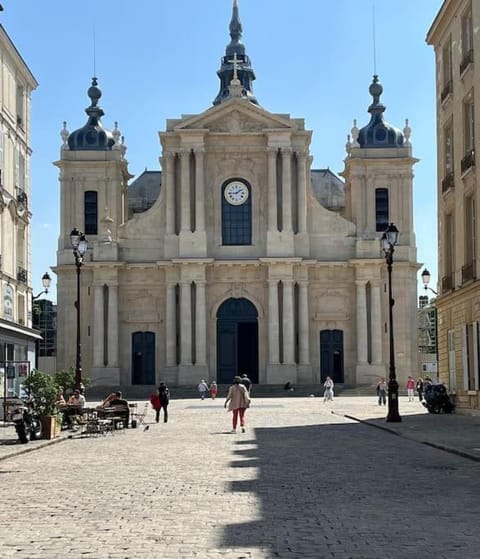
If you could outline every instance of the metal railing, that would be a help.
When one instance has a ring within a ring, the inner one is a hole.
[[[442,181],[442,193],[444,193],[450,189],[453,189],[455,185],[454,176],[454,175],[453,171],[449,171],[446,175]]]
[[[475,166],[475,152],[473,148],[466,153],[461,162],[461,170],[462,174],[464,173],[472,167]]]
[[[443,102],[453,91],[453,82],[454,81],[450,80],[446,82],[444,87],[441,93],[441,102]]]
[[[472,261],[462,267],[462,284],[463,284],[469,281],[476,279],[476,265],[475,267],[476,262],[477,261],[473,260]]]
[[[454,273],[450,273],[442,277],[441,282],[441,286],[442,294],[453,290],[454,288]]]
[[[473,63],[474,56],[474,52],[473,49],[469,49],[471,50],[467,51],[461,62],[460,67],[460,76],[464,72],[471,63]]]

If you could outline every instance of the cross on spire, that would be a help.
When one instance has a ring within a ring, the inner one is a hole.
[[[228,62],[233,64],[233,68],[234,72],[233,76],[233,80],[238,81],[238,75],[237,70],[238,72],[238,66],[239,62],[237,57],[237,53],[235,51],[233,58],[234,59],[228,60]]]

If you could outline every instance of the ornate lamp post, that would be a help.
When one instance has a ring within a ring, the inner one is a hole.
[[[399,414],[398,391],[398,383],[396,379],[394,343],[393,318],[393,312],[394,300],[392,296],[392,269],[394,248],[398,239],[398,230],[394,224],[390,223],[386,230],[383,234],[381,240],[381,247],[384,253],[388,271],[388,285],[389,307],[389,331],[390,355],[388,393],[388,412],[386,422],[401,422],[401,418]]]
[[[434,325],[435,331],[435,341],[436,363],[437,368],[436,372],[437,382],[439,378],[439,357],[438,334],[438,315],[437,308],[436,304],[433,305],[435,313],[434,315],[435,319]],[[437,297],[438,293],[428,285],[431,279],[431,275],[429,271],[425,268],[421,275],[421,276],[425,291],[430,290]]]
[[[80,389],[82,384],[81,351],[81,331],[80,308],[80,280],[81,268],[84,262],[84,256],[88,249],[88,243],[85,235],[74,228],[70,234],[70,238],[74,256],[77,275],[77,297],[75,303],[77,324],[76,347],[75,386]]]

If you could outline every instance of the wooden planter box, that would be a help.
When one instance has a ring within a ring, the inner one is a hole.
[[[47,416],[42,417],[43,438],[50,440],[60,436],[61,428],[60,424],[57,421],[57,417],[53,415]]]

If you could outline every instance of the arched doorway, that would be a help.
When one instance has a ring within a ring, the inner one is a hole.
[[[132,334],[132,360],[131,377],[132,385],[138,384],[155,385],[155,333],[147,331],[145,332],[136,332]]]
[[[221,384],[231,383],[233,377],[238,374],[247,373],[254,384],[258,382],[258,314],[254,305],[248,300],[244,298],[235,299],[231,298],[223,302],[217,313],[217,382]]]
[[[322,330],[320,333],[320,364],[321,382],[323,382],[327,376],[330,376],[334,382],[340,384],[344,383],[344,359],[343,334],[343,330]]]

